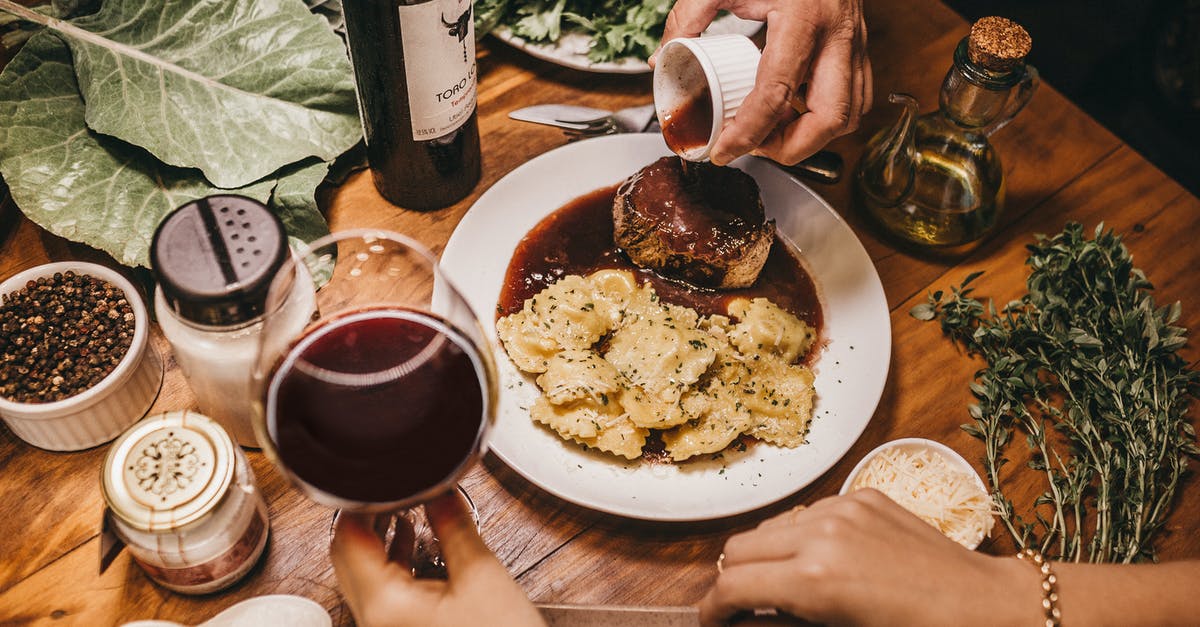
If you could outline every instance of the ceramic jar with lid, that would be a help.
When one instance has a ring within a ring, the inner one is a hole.
[[[175,411],[151,416],[131,427],[115,441],[108,453],[102,472],[102,490],[107,506],[106,516],[116,535],[126,544],[134,559],[152,580],[168,589],[189,594],[206,594],[228,587],[244,576],[262,555],[269,535],[269,519],[266,504],[255,484],[254,474],[241,450],[215,421],[195,412]]]

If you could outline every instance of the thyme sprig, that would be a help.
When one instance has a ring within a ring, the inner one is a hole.
[[[1162,528],[1190,456],[1200,455],[1187,407],[1200,391],[1200,373],[1190,370],[1177,351],[1187,342],[1186,329],[1176,325],[1182,311],[1179,303],[1157,308],[1150,291],[1154,288],[1134,263],[1120,236],[1098,225],[1090,241],[1079,224],[1071,223],[1053,237],[1039,235],[1029,248],[1027,294],[999,309],[974,297],[971,284],[982,273],[973,273],[947,295],[938,290],[909,312],[918,320],[938,320],[944,333],[968,351],[987,360],[970,389],[979,402],[968,407],[972,422],[961,427],[984,444],[983,464],[1001,521],[1020,547],[1035,547],[1046,554],[1073,561],[1124,562],[1154,558],[1153,535]],[[1015,432],[1024,434],[1029,453],[1028,471],[1038,473],[1046,488],[1023,516],[1003,491],[1001,471]]]

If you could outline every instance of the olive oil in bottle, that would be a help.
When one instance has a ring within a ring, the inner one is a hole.
[[[869,144],[855,176],[855,201],[889,233],[906,243],[937,250],[956,250],[982,240],[996,226],[1005,202],[1005,184],[1000,159],[987,137],[1011,121],[1031,97],[1038,83],[1037,70],[1023,62],[1032,42],[1024,29],[1010,20],[992,17],[979,20],[954,52],[954,62],[942,84],[939,111],[918,116],[918,101],[905,94],[891,94],[890,101],[905,107],[896,126],[881,131]]]

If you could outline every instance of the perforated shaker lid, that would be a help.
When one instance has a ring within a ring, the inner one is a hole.
[[[254,199],[235,195],[214,195],[188,203],[169,213],[156,230],[151,247],[151,265],[168,304],[180,317],[198,324],[210,326],[229,326],[247,322],[263,314],[264,303],[270,283],[287,256],[287,242],[282,223],[268,208]]]
[[[216,422],[201,414],[184,410],[156,414],[137,423],[121,435],[109,448],[102,474],[102,490],[106,503],[115,515],[132,527],[150,532],[170,531],[197,521],[216,507],[228,491],[235,475],[235,452],[232,440]]]

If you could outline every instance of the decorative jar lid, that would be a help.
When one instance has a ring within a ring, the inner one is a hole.
[[[114,442],[108,452],[102,474],[102,492],[108,506],[117,517],[134,528],[150,532],[162,532],[180,528],[198,520],[214,509],[227,492],[235,472],[235,454],[233,441],[216,422],[201,414],[184,410],[153,415],[133,425]]]

